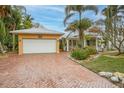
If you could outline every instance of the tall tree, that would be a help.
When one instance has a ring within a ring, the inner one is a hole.
[[[105,27],[105,31],[102,32],[103,36],[103,37],[106,41],[107,43],[107,47],[110,43],[108,42],[111,42],[112,46],[111,47],[113,46],[115,48],[119,51],[119,54],[123,52],[122,48],[124,43],[124,35],[123,37],[124,31],[123,32],[124,26],[124,17],[123,15],[124,11],[124,7],[119,5],[120,6],[114,5],[109,5],[111,6],[107,6],[105,9],[104,8],[102,12],[105,17],[105,20],[101,20],[97,21],[97,24],[102,25],[102,27]]]
[[[0,18],[5,18],[6,16],[10,16],[11,14],[11,6],[9,5],[5,6],[7,5],[0,5]]]
[[[124,7],[124,6],[116,5],[110,5],[108,6],[104,9],[102,11],[103,14],[106,18],[104,22],[105,22],[105,31],[108,32],[112,32],[110,33],[114,35],[113,40],[114,41],[117,41],[115,40],[116,36],[116,33],[118,32],[114,31],[116,28],[116,23],[115,19],[117,18],[119,13],[124,13],[124,9],[123,11]],[[106,42],[108,43],[108,41]],[[115,43],[116,43],[117,42],[115,42]],[[109,44],[107,44],[107,45],[108,45]]]
[[[66,25],[67,24],[67,20],[68,20],[73,16],[75,16],[73,15],[78,13],[79,15],[78,21],[79,19],[78,23],[79,21],[78,25],[79,23],[79,38],[81,46],[82,47],[84,47],[84,34],[83,27],[81,25],[82,21],[81,23],[82,18],[82,14],[86,11],[90,10],[95,12],[97,15],[98,9],[96,6],[90,5],[92,6],[82,5],[69,5],[65,7],[65,12],[66,16],[64,20],[64,24]]]
[[[10,6],[6,5],[1,5],[0,8],[0,33],[2,36],[0,38],[0,42],[2,42],[2,45],[7,45],[5,46],[9,47],[13,45],[17,45],[17,37],[14,39],[13,37],[13,41],[14,41],[16,42],[12,44],[12,35],[9,34],[9,31],[22,29],[22,28],[26,26],[23,26],[28,24],[25,24],[22,22],[28,19],[24,18],[24,17],[28,15],[26,12],[26,8],[23,6],[17,6],[13,5],[13,6],[8,5]],[[30,16],[28,20],[30,20],[30,23],[32,23],[31,16]],[[31,27],[31,26],[29,23],[30,27]],[[13,49],[14,51],[14,48]]]
[[[73,32],[78,31],[79,33],[80,29],[80,26],[83,32],[89,28],[90,26],[91,28],[92,22],[90,19],[86,18],[83,19],[79,20],[81,21],[78,20],[74,21],[68,25],[66,29],[64,30],[67,31],[72,31]],[[83,47],[79,44],[81,43],[77,44],[81,47]],[[82,34],[82,38],[84,35],[85,34]],[[81,24],[79,24],[80,21]]]
[[[111,31],[105,32],[107,31],[102,32],[103,38],[106,38],[104,39],[110,41],[114,48],[116,48],[118,50],[118,54],[124,53],[124,18],[122,17],[123,18],[118,17],[120,18],[116,18],[115,22],[117,23],[115,23],[116,27],[112,30],[112,33]],[[113,39],[114,37],[114,41]]]

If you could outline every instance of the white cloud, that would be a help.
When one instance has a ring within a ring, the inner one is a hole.
[[[53,6],[41,5],[42,6],[38,5],[29,5],[31,6],[26,6],[26,8],[34,10],[34,9],[37,10],[37,9],[42,11],[42,10],[46,9],[45,10],[51,11],[55,11],[60,13],[64,13],[64,6],[63,8],[61,7]]]
[[[55,18],[46,16],[42,16],[40,17],[48,20],[50,20],[60,22],[64,21],[63,20],[62,18]]]
[[[64,8],[62,8],[54,6],[46,6],[42,8],[45,9],[54,11],[62,13],[64,13]]]
[[[55,15],[55,16],[59,13],[56,13],[55,12],[56,12],[56,11],[60,13],[64,13],[64,7],[59,6],[55,6],[41,5],[42,6],[36,5],[31,5],[33,6],[29,5],[31,6],[25,6],[30,14],[31,12],[32,14],[32,16],[34,17],[34,21],[35,20],[39,21],[37,20],[42,21],[40,20],[45,21],[46,19],[47,23],[49,21],[62,22],[63,22],[63,17],[61,16],[62,17],[58,16],[59,17],[54,17],[54,14],[55,13]],[[53,12],[53,14],[50,15],[49,13],[50,10],[50,14],[52,10]],[[52,15],[53,15],[52,17],[51,15]]]

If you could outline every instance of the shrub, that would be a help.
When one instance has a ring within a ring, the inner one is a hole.
[[[92,55],[97,53],[96,49],[92,47],[88,47],[90,46],[80,49],[82,48],[79,48],[73,49],[71,52],[71,57],[72,57],[78,60],[83,60],[87,58],[88,57],[90,56],[88,55]]]
[[[95,48],[93,47],[88,46],[84,48],[88,53],[90,55],[96,54],[97,52]]]
[[[80,48],[73,50],[71,53],[71,57],[76,58],[74,59],[81,60],[86,59],[89,55],[88,51],[84,49],[78,49]]]

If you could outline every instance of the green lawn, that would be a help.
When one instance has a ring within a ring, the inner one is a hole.
[[[80,64],[90,69],[95,72],[105,71],[116,72],[120,72],[124,73],[124,57],[122,58],[114,58],[108,57],[101,55],[103,56],[101,56],[94,61],[92,62],[83,62]]]

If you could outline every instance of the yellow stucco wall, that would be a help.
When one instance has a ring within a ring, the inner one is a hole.
[[[19,55],[22,55],[23,53],[23,39],[56,39],[57,40],[56,45],[56,53],[59,53],[59,39],[61,35],[45,34],[39,34],[41,35],[37,34],[18,34],[18,42],[19,50],[18,51]]]

